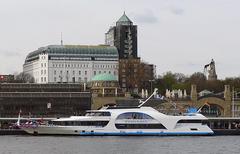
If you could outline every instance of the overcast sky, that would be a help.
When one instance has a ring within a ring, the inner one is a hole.
[[[0,74],[12,74],[16,72],[21,72],[25,57],[30,52],[35,50],[40,47],[55,44],[60,44],[60,36],[62,31],[64,44],[80,44],[95,45],[104,43],[104,35],[108,28],[118,20],[125,10],[127,15],[134,23],[138,25],[138,53],[144,61],[157,65],[157,73],[161,74],[168,71],[179,72],[189,75],[195,72],[203,72],[204,65],[210,62],[212,58],[215,59],[217,72],[219,78],[232,77],[240,76],[240,0],[0,0]]]

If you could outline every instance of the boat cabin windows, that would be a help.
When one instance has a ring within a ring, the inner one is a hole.
[[[121,114],[116,118],[119,119],[154,119],[152,117],[144,113],[136,112],[129,112]]]
[[[204,121],[200,120],[197,120],[187,119],[185,120],[180,120],[177,122],[178,124],[185,123],[202,123]]]
[[[108,123],[110,121],[52,121],[51,125],[52,124],[54,125],[65,126],[92,126],[105,127]]]
[[[166,127],[165,127],[161,124],[115,124],[116,128],[119,129],[166,129]]]
[[[110,112],[87,112],[85,116],[111,116]]]

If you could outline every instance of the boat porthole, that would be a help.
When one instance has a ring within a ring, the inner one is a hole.
[[[77,130],[73,131],[77,133],[78,131]]]

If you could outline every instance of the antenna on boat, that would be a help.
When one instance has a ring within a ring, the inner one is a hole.
[[[153,93],[144,101],[139,100],[141,101],[140,102],[141,104],[137,107],[140,107],[144,105],[151,97],[157,94],[158,89],[156,88],[155,88]]]

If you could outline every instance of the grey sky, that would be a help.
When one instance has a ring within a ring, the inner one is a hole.
[[[27,54],[31,51],[35,50],[39,47],[54,44],[60,44],[60,34],[63,32],[64,44],[104,44],[104,33],[108,30],[109,26],[114,24],[117,19],[122,15],[124,10],[132,21],[138,25],[138,52],[143,60],[157,65],[157,70],[158,74],[168,71],[184,73],[188,75],[198,71],[203,71],[203,66],[213,58],[215,59],[217,72],[220,78],[224,78],[228,76],[239,76],[240,58],[240,15],[240,0],[0,0],[0,74],[7,74],[22,71],[22,65]]]

